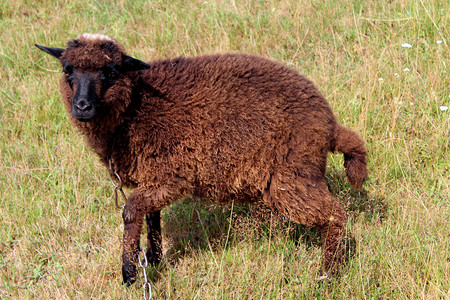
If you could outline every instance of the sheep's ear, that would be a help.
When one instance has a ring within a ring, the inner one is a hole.
[[[123,71],[127,72],[132,71],[137,71],[141,70],[148,69],[151,67],[150,65],[142,61],[126,55],[124,55],[122,59],[122,67]]]
[[[60,58],[62,54],[65,50],[66,49],[57,48],[47,47],[36,44],[35,45],[35,46],[44,52],[45,52],[53,56],[58,59]]]

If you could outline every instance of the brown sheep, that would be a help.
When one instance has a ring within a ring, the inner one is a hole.
[[[148,261],[158,263],[161,258],[160,210],[188,193],[222,202],[237,200],[247,202],[259,201],[289,217],[293,222],[320,228],[323,246],[322,270],[327,273],[336,270],[341,253],[346,218],[344,209],[330,193],[325,182],[325,171],[328,151],[344,152],[346,174],[353,187],[360,188],[367,174],[367,153],[363,142],[356,133],[338,124],[329,105],[313,83],[293,70],[273,61],[252,55],[236,54],[215,55],[154,61],[148,64],[126,55],[122,47],[109,37],[97,34],[84,34],[69,42],[66,49],[35,46],[60,60],[64,73],[60,82],[62,96],[71,120],[79,129],[106,167],[109,160],[125,185],[134,188],[123,210],[124,229],[123,246],[123,281],[128,285],[136,281],[136,264],[142,224],[145,215],[148,227]]]

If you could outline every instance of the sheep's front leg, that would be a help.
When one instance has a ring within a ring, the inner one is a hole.
[[[147,229],[147,238],[148,240],[146,256],[149,263],[154,265],[158,264],[161,260],[162,254],[162,242],[161,231],[160,214],[160,210],[146,215]]]
[[[123,214],[122,215],[124,223],[123,248],[122,264],[123,283],[128,286],[132,284],[136,281],[136,265],[138,261],[139,246],[143,220],[145,213],[145,209],[143,202],[144,191],[137,189],[129,197],[127,202],[123,210]]]
[[[124,230],[123,243],[123,264],[122,268],[123,278],[123,282],[128,286],[132,284],[136,281],[136,266],[138,262],[139,246],[143,220],[145,215],[150,215],[151,222],[150,237],[150,246],[152,249],[153,262],[160,258],[161,250],[160,217],[159,211],[165,206],[171,203],[171,199],[176,199],[175,194],[167,185],[154,190],[142,189],[136,189],[129,197],[123,211]]]

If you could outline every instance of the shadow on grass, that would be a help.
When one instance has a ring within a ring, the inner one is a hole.
[[[239,203],[220,205],[207,200],[190,197],[186,197],[163,211],[163,243],[166,253],[163,260],[170,265],[175,264],[179,258],[200,251],[210,250],[214,251],[221,248],[232,246],[236,241],[265,239],[278,232],[284,232],[292,242],[296,244],[303,243],[307,249],[314,247],[321,247],[320,229],[292,223],[288,218],[273,212],[262,204],[251,204]],[[364,191],[356,191],[351,188],[342,170],[331,169],[327,175],[327,183],[330,191],[346,209],[349,224],[357,219],[367,222],[377,223],[383,221],[387,214],[388,209],[384,199],[375,197]],[[346,245],[346,260],[351,259],[354,255],[356,247],[356,240],[348,231]]]
[[[363,218],[365,222],[376,222],[381,223],[386,218],[388,210],[388,206],[384,198],[373,195],[369,195],[366,190],[358,191],[351,188],[345,176],[343,169],[330,169],[327,174],[326,179],[328,187],[333,196],[337,198],[339,202],[343,205],[346,211],[349,222],[357,218]]]

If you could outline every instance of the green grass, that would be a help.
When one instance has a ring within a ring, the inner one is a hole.
[[[257,206],[238,205],[218,206],[202,201],[185,199],[163,211],[166,256],[161,266],[148,272],[155,298],[162,299],[230,299],[329,299],[450,299],[449,111],[439,108],[450,104],[449,46],[450,2],[445,0],[351,1],[236,0],[230,1],[45,1],[7,0],[0,5],[0,299],[137,299],[142,296],[142,276],[134,286],[127,288],[121,285],[121,248],[122,226],[121,213],[114,207],[109,177],[95,156],[83,143],[83,139],[69,123],[59,96],[60,67],[57,61],[39,51],[33,43],[62,48],[71,39],[84,32],[100,32],[118,39],[132,55],[144,60],[222,52],[243,52],[259,54],[285,63],[313,80],[331,104],[340,123],[359,132],[368,145],[370,176],[363,193],[352,192],[344,176],[341,155],[329,155],[328,174],[330,190],[346,206],[348,218],[349,249],[343,275],[327,284],[317,284],[321,253],[318,232],[294,224]],[[404,43],[412,44],[411,48],[400,47]]]

